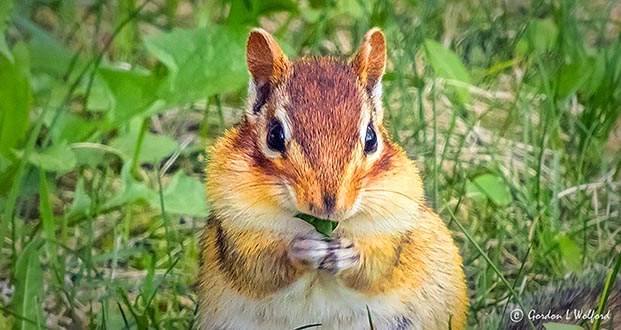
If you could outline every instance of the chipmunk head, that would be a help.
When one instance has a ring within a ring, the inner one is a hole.
[[[264,30],[256,29],[251,32],[247,46],[247,63],[251,75],[244,123],[240,125],[230,148],[242,148],[244,152],[228,151],[245,155],[243,159],[229,160],[229,167],[244,163],[244,170],[235,170],[237,182],[243,182],[245,171],[254,183],[238,190],[250,195],[253,188],[253,202],[246,203],[246,209],[272,205],[293,214],[300,212],[335,221],[345,220],[362,210],[369,214],[371,209],[364,210],[365,196],[372,199],[373,191],[385,185],[391,174],[401,171],[395,163],[408,161],[402,150],[391,141],[383,125],[382,90],[381,80],[386,66],[386,45],[383,33],[376,28],[369,31],[356,54],[349,61],[332,57],[304,58],[293,61],[288,60],[273,37]],[[397,187],[387,199],[402,196]],[[403,185],[421,185],[411,181],[397,183]],[[373,210],[378,211],[386,205],[381,205]],[[412,180],[419,180],[416,172]],[[212,183],[215,192],[217,183]],[[394,183],[402,180],[390,180]]]
[[[247,51],[247,63],[252,76],[249,91],[246,116],[249,121],[256,125],[257,141],[261,151],[259,164],[267,175],[276,175],[290,193],[289,203],[299,211],[323,218],[338,220],[353,210],[365,173],[383,165],[378,161],[383,152],[386,140],[382,126],[383,114],[381,99],[381,79],[385,69],[386,59],[385,38],[379,29],[370,30],[356,56],[349,62],[327,57],[306,59],[290,62],[271,35],[264,30],[256,29],[249,36]]]

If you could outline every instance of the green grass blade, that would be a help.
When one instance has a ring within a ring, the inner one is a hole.
[[[303,325],[305,326],[298,327],[293,330],[301,330],[313,328],[321,327],[321,323],[314,323],[316,324]]]
[[[43,243],[38,239],[33,239],[21,252],[16,262],[15,273],[15,293],[12,299],[11,304],[13,311],[18,315],[23,316],[13,326],[14,330],[20,330],[41,329],[45,328],[45,320],[42,307],[39,301],[43,301],[45,296],[43,272],[39,262],[40,248]],[[35,321],[35,324],[26,320]]]
[[[371,313],[369,308],[368,305],[366,306],[368,321],[370,326],[370,330],[375,330],[375,328],[373,324]]]
[[[56,225],[50,201],[49,196],[49,186],[45,172],[43,169],[39,169],[39,177],[40,181],[39,194],[40,210],[42,225],[45,234],[46,240],[56,240],[55,234],[56,230]],[[54,265],[56,258],[56,245],[46,243],[46,249],[52,263]]]
[[[526,310],[521,300],[511,285],[506,279],[495,264],[492,261],[489,257],[474,239],[470,233],[466,229],[456,217],[453,213],[450,208],[446,208],[452,219],[457,225],[461,231],[465,234],[467,238],[474,246],[479,253],[485,260],[493,270],[509,291],[520,307],[524,311]],[[526,318],[532,330],[536,329],[533,322],[530,318]]]
[[[621,267],[621,252],[617,258],[616,264],[613,269],[609,271],[607,277],[605,285],[597,310],[596,315],[600,315],[602,314],[606,304],[606,302],[609,296],[611,288],[615,283],[617,275]],[[593,330],[599,330],[600,328],[601,318],[596,318],[593,326]]]

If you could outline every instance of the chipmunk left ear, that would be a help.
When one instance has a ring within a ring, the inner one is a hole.
[[[248,68],[252,76],[249,86],[247,110],[247,117],[252,119],[258,115],[261,109],[268,99],[274,85],[283,79],[289,63],[287,58],[272,35],[263,29],[257,28],[252,30],[247,43],[247,62]]]
[[[382,96],[380,95],[373,95],[378,92],[381,94],[381,80],[384,73],[387,59],[386,50],[386,44],[384,35],[379,28],[373,28],[366,33],[365,40],[360,47],[357,53],[354,57],[351,63],[361,79],[366,82],[366,91],[372,96]],[[379,87],[379,91],[374,90]]]

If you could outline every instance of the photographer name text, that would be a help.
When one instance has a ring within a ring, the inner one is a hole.
[[[528,318],[533,321],[538,320],[547,320],[551,321],[568,320],[587,320],[592,323],[598,319],[605,320],[609,320],[611,317],[611,311],[609,310],[605,313],[599,313],[594,309],[583,310],[577,309],[569,309],[564,312],[566,313],[555,313],[549,309],[546,313],[540,313],[531,308],[528,314]]]

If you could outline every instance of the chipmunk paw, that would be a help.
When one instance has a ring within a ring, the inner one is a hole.
[[[360,256],[355,249],[353,242],[344,238],[328,238],[316,232],[296,236],[291,242],[289,248],[289,256],[292,261],[297,262],[312,268],[321,270],[332,274],[336,274],[343,270],[353,267],[360,258]]]

